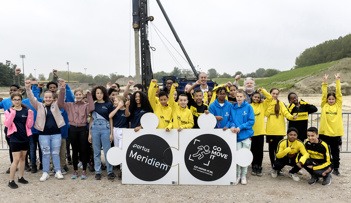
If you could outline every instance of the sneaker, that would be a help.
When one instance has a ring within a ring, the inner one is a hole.
[[[245,175],[241,177],[241,183],[242,185],[246,185],[247,184],[247,180]]]
[[[61,171],[62,175],[66,175],[67,173],[67,171],[63,168]]]
[[[237,185],[241,182],[241,177],[239,176],[237,176],[236,186]]]
[[[55,173],[55,177],[58,179],[63,179],[64,178],[60,170]]]
[[[82,180],[86,179],[86,171],[83,171],[82,176],[81,174],[81,178]]]
[[[28,181],[26,180],[22,177],[20,178],[18,178],[18,182],[22,184],[28,184]]]
[[[75,170],[72,176],[72,179],[76,179],[78,174],[77,170],[76,172]]]
[[[333,172],[332,173],[337,176],[340,176],[340,172],[339,172],[338,168],[334,168]]]
[[[253,167],[252,165],[252,170],[251,175],[256,176],[257,174],[257,167],[255,164]]]
[[[278,175],[280,176],[284,176],[284,172],[280,170],[279,172],[278,170]]]
[[[325,177],[323,177],[323,180],[322,185],[330,185],[331,183],[332,175],[330,173]]]
[[[44,172],[40,179],[41,182],[45,181],[50,177],[48,173]]]
[[[6,174],[10,174],[10,167],[9,167],[6,172]]]
[[[55,169],[53,168],[49,171],[49,175],[54,175],[55,173]]]
[[[10,187],[12,189],[17,189],[18,187],[18,185],[13,181],[15,180],[12,181],[8,183],[8,187]]]
[[[25,171],[30,172],[31,170],[32,169],[28,166],[30,165],[25,165]]]
[[[276,170],[272,169],[270,172],[272,177],[275,178],[277,177],[278,173]]]
[[[32,173],[37,173],[37,166],[36,165],[32,165],[31,172]]]
[[[294,174],[289,172],[289,177],[293,179],[295,181],[299,181],[300,179],[295,172]]]
[[[261,177],[263,175],[262,171],[262,167],[258,167],[257,170],[257,174],[256,172],[257,176]]]
[[[96,180],[101,180],[101,174],[96,174],[95,177]]]
[[[308,182],[308,184],[312,185],[319,181],[319,178],[313,175],[312,177],[311,175],[311,178]]]
[[[115,178],[115,174],[113,173],[109,173],[111,174],[108,174],[107,178],[110,180],[116,179]]]

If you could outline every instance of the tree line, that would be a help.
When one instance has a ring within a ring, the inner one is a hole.
[[[126,77],[122,75],[118,75],[114,73],[111,73],[108,75],[99,74],[95,76],[78,72],[59,71],[58,73],[58,77],[63,79],[68,82],[68,76],[70,82],[90,83],[95,84],[105,84],[109,82],[114,82],[121,78],[125,78]],[[15,74],[15,69],[18,68],[16,64],[12,64],[11,61],[7,60],[4,64],[0,62],[0,86],[9,86],[16,83],[14,78]],[[53,73],[51,72],[46,78],[44,74],[38,74],[37,78],[30,73],[29,75],[26,75],[26,80],[30,80],[34,78],[39,81],[51,81],[53,78]],[[19,80],[22,86],[23,84],[24,86],[23,74],[22,72],[20,75],[19,73]]]
[[[299,68],[314,65],[333,61],[348,57],[351,57],[351,34],[349,34],[344,37],[340,37],[337,39],[326,41],[325,42],[313,47],[311,47],[307,49],[296,58],[295,64],[295,68]]]
[[[279,73],[281,71],[274,69],[268,69],[260,68],[255,71],[255,72],[244,74],[240,71],[236,71],[234,75],[225,72],[222,74],[218,73],[217,69],[212,68],[207,71],[207,74],[208,78],[212,79],[219,78],[235,78],[236,75],[240,75],[241,74],[243,78],[250,77],[257,78],[270,77],[274,75]],[[179,69],[178,67],[174,67],[172,71],[171,72],[167,72],[163,71],[154,73],[154,78],[161,82],[163,76],[171,76],[182,77],[191,78],[195,77],[194,73],[189,69],[190,70],[184,69]]]

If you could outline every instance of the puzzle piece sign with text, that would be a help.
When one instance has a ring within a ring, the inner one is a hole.
[[[156,129],[158,122],[158,117],[151,112],[142,116],[141,123],[144,128],[137,132],[132,129],[123,129],[123,149],[115,147],[111,148],[107,154],[107,158],[110,164],[114,165],[118,165],[122,163],[123,168],[122,179],[122,184],[165,184],[230,185],[236,183],[236,164],[243,166],[248,166],[252,160],[252,155],[249,149],[241,149],[236,152],[236,135],[229,130],[225,131],[221,129],[214,129],[216,122],[215,118],[212,114],[206,115],[204,114],[199,117],[198,122],[200,129],[185,129],[178,133],[176,129],[167,132],[163,129]]]

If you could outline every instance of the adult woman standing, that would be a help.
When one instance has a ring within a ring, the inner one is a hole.
[[[88,140],[93,145],[95,170],[95,179],[100,181],[101,177],[101,146],[103,147],[105,159],[106,164],[107,168],[108,179],[114,179],[115,175],[113,171],[113,166],[109,164],[106,158],[107,151],[111,148],[111,143],[113,140],[113,119],[109,118],[109,114],[113,111],[113,106],[111,102],[109,102],[109,97],[106,88],[102,86],[95,86],[92,91],[93,100],[96,101],[94,105],[95,105],[95,109],[92,113],[92,115],[89,126],[90,130]]]
[[[52,160],[55,168],[55,177],[59,179],[63,179],[63,176],[61,172],[60,161],[61,134],[60,128],[66,124],[62,116],[59,108],[56,101],[54,101],[54,94],[49,91],[45,91],[43,99],[43,103],[39,102],[34,96],[30,88],[31,86],[31,81],[27,80],[25,83],[25,87],[27,92],[27,95],[32,105],[37,112],[37,116],[36,121],[34,127],[40,131],[39,136],[39,141],[40,145],[43,155],[43,174],[39,181],[44,181],[48,179],[49,175],[50,155],[52,156]]]
[[[60,82],[61,87],[60,92],[58,98],[58,106],[64,109],[68,114],[70,129],[69,137],[72,145],[73,157],[73,162],[74,172],[72,176],[73,179],[77,178],[78,172],[78,151],[83,165],[83,171],[81,176],[82,180],[86,178],[86,169],[88,158],[88,137],[86,132],[87,130],[86,125],[87,118],[90,113],[95,110],[94,102],[91,94],[89,90],[86,91],[87,95],[88,103],[84,103],[83,99],[84,95],[82,90],[78,89],[74,91],[75,102],[64,102],[66,90],[65,91],[66,85],[64,81]]]
[[[19,187],[14,181],[14,179],[17,167],[19,164],[19,173],[18,182],[23,184],[27,184],[29,182],[23,178],[25,163],[26,154],[29,146],[29,137],[32,133],[30,128],[32,127],[33,123],[33,112],[24,105],[22,103],[22,95],[19,93],[13,93],[11,96],[11,100],[13,104],[11,108],[5,112],[5,120],[4,125],[8,128],[7,135],[9,138],[10,144],[12,151],[13,161],[10,168],[10,180],[8,184],[9,188],[15,189]]]

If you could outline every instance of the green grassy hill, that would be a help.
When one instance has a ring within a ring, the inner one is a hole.
[[[255,79],[256,87],[263,87],[268,90],[274,87],[278,88],[282,90],[289,89],[293,87],[296,83],[307,78],[317,74],[340,62],[340,60],[335,61],[301,68],[293,69],[294,70],[283,71],[271,77],[265,78],[259,78]],[[213,79],[219,84],[223,84],[229,81],[233,82],[235,78],[215,78],[217,79]],[[239,82],[240,86],[242,86],[244,81],[242,78]]]

